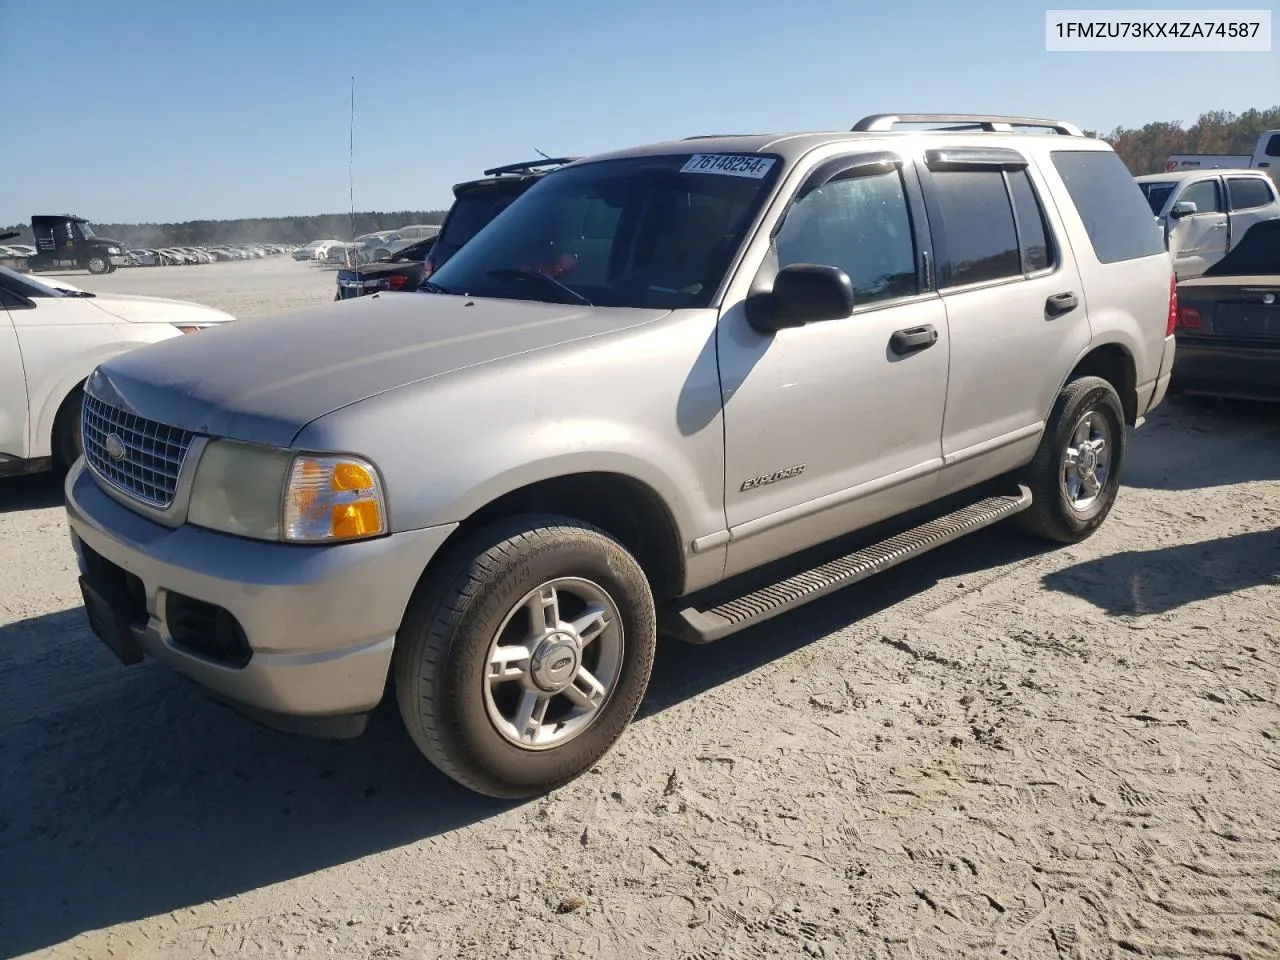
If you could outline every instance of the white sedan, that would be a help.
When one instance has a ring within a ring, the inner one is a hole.
[[[0,267],[0,477],[67,468],[81,455],[82,384],[98,364],[121,353],[234,320],[232,315],[203,305],[182,301],[126,294],[91,294],[59,281],[59,288],[40,278]]]

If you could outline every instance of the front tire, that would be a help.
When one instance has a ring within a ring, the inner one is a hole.
[[[656,619],[651,589],[640,565],[614,538],[594,527],[560,516],[520,516],[481,529],[444,559],[444,567],[418,587],[397,637],[394,671],[397,703],[408,732],[422,753],[442,772],[477,793],[500,798],[523,798],[542,794],[571,781],[595,765],[616,743],[634,716],[649,682],[656,644]]]
[[[52,435],[52,450],[55,470],[63,474],[67,473],[83,452],[82,429],[82,415],[84,395],[82,386],[77,386],[73,392],[65,399],[55,416]]]
[[[1028,533],[1051,541],[1066,544],[1077,543],[1092,535],[1110,513],[1118,494],[1127,441],[1123,408],[1114,386],[1100,377],[1083,377],[1068,383],[1059,395],[1036,454],[1019,479],[1032,490],[1032,507],[1014,517],[1015,523]]]
[[[109,259],[103,255],[93,254],[86,262],[86,268],[90,274],[101,275],[109,272],[111,265]]]

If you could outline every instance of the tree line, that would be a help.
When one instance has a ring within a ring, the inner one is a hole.
[[[342,213],[307,216],[192,221],[181,223],[92,223],[97,234],[119,240],[130,247],[211,245],[222,243],[305,243],[320,239],[349,239],[354,235],[391,230],[411,224],[440,224],[447,210],[368,212],[354,214]],[[1173,154],[1251,154],[1260,135],[1270,129],[1280,129],[1280,104],[1266,109],[1251,109],[1239,114],[1216,110],[1202,114],[1187,127],[1180,121],[1155,121],[1138,128],[1117,127],[1108,133],[1086,131],[1087,135],[1108,141],[1134,176],[1164,171],[1166,159]],[[0,229],[0,233],[15,229],[22,237],[12,242],[31,242],[30,224],[22,224]]]
[[[1260,135],[1268,130],[1280,129],[1280,104],[1263,110],[1251,109],[1239,114],[1223,111],[1213,111],[1201,114],[1195,122],[1184,127],[1180,121],[1155,121],[1138,128],[1118,127],[1108,133],[1086,132],[1109,143],[1135,176],[1164,172],[1166,159],[1172,154],[1222,154],[1235,155],[1252,154]]]

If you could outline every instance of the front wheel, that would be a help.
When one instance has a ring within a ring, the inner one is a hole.
[[[105,274],[109,272],[111,265],[109,260],[105,255],[95,254],[88,258],[86,264],[86,268],[91,274],[98,275]]]
[[[1029,533],[1059,543],[1077,543],[1089,537],[1102,524],[1114,505],[1118,493],[1127,440],[1122,404],[1112,384],[1098,377],[1083,377],[1068,383],[1059,395],[1036,454],[1020,478],[1032,490],[1032,507],[1016,516],[1015,522]]]
[[[475,792],[499,798],[522,798],[545,793],[582,775],[609,751],[632,720],[647,687],[656,648],[656,618],[652,593],[640,565],[619,543],[599,529],[567,518],[524,516],[502,521],[478,532],[452,553],[444,568],[418,588],[396,640],[395,671],[396,699],[408,732],[422,753],[444,773]]]

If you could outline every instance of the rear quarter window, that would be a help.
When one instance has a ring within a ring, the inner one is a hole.
[[[1101,263],[1114,263],[1166,254],[1164,239],[1143,193],[1124,164],[1114,152],[1098,150],[1081,151],[1057,150],[1051,152],[1052,160],[1082,221],[1094,252]]]

